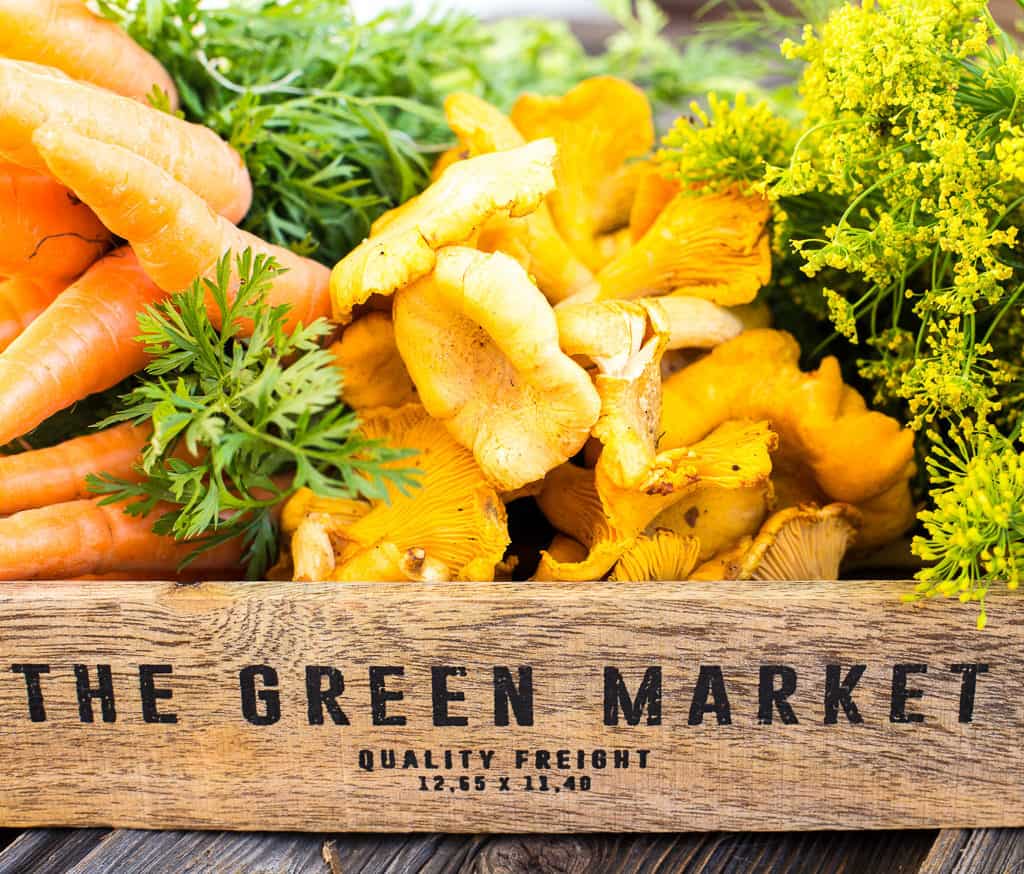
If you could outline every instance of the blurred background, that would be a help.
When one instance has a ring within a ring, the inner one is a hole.
[[[438,9],[457,9],[471,12],[485,18],[494,18],[514,16],[544,16],[571,20],[583,35],[607,33],[611,20],[605,9],[607,4],[596,0],[483,0],[412,0],[411,5],[421,14]],[[685,30],[702,8],[708,5],[707,0],[664,0],[658,4],[671,16],[673,29]],[[995,16],[1005,26],[1021,18],[1022,11],[1018,0],[990,0],[990,6]],[[409,0],[354,0],[353,4],[360,14],[368,17],[385,10],[409,5]],[[735,5],[756,6],[756,0],[749,2],[740,1]],[[619,6],[629,0],[612,0]]]

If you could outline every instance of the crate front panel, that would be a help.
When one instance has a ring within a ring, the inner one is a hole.
[[[544,584],[326,585],[263,583],[201,584],[83,582],[0,585],[0,826],[115,825],[124,827],[402,831],[553,831],[750,830],[1024,825],[1022,612],[1013,598],[992,599],[989,629],[975,632],[972,609],[953,603],[899,604],[907,583]]]

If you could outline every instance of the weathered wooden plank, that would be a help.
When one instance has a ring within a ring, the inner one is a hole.
[[[949,874],[958,862],[963,849],[970,837],[971,833],[970,829],[943,829],[938,834],[927,856],[921,865],[918,874]]]
[[[398,872],[420,872],[424,874],[457,874],[489,839],[485,836],[434,835],[395,835],[373,838],[369,836],[349,835],[333,836],[325,843],[335,848],[335,868],[331,874],[341,871],[345,874],[394,874]]]
[[[272,872],[279,874],[383,874],[406,871],[427,874],[567,874],[603,871],[633,874],[790,874],[869,871],[873,874],[909,874],[916,871],[932,843],[933,832],[915,832],[633,836],[595,835],[564,836],[534,835],[492,837],[441,835],[338,835],[330,837],[262,834],[115,832],[57,830],[24,833],[16,854],[0,855],[0,874],[62,874],[73,869],[78,874],[177,874],[181,872]]]
[[[323,855],[328,864],[329,874],[382,874],[409,871],[423,872],[427,874],[455,874],[467,859],[472,857],[487,840],[487,836],[425,835],[406,834],[394,835],[370,835],[349,834],[324,836]]]
[[[972,610],[953,603],[899,606],[894,584],[866,583],[352,585],[91,583],[6,584],[0,592],[0,755],[7,771],[0,820],[13,825],[57,824],[341,831],[584,831],[767,830],[1024,824],[1024,708],[1016,680],[1024,669],[1024,604],[1009,597],[993,600],[987,632],[974,631]]]
[[[88,854],[108,834],[104,829],[44,829],[22,833],[0,853],[0,874],[62,874]]]
[[[108,834],[92,851],[66,870],[70,874],[209,874],[214,871],[229,874],[260,871],[278,874],[329,874],[329,867],[322,855],[322,840],[316,835],[281,835],[202,832],[116,830]]]
[[[685,834],[681,835],[642,835],[626,837],[610,835],[531,835],[495,837],[482,847],[480,852],[463,867],[461,874],[586,874],[597,871],[625,874],[670,874],[686,871],[697,871],[719,838],[714,835]]]
[[[464,870],[466,874],[562,874],[598,871],[620,874],[802,874],[827,874],[843,872],[870,872],[874,874],[909,874],[915,872],[931,846],[934,832],[875,832],[708,835],[689,834],[627,837],[603,835],[498,837],[490,840]]]
[[[871,872],[875,874],[909,874],[916,871],[928,853],[936,834],[932,831],[890,831],[886,832],[845,832],[793,833],[782,835],[750,834],[719,837],[707,858],[700,867],[682,869],[697,874],[752,874],[759,872],[766,874],[839,874],[843,872]]]
[[[987,874],[1020,874],[1024,869],[1024,831],[1017,829],[980,829],[975,831],[961,830],[950,830],[942,832],[919,870],[919,874],[976,874],[981,871]]]

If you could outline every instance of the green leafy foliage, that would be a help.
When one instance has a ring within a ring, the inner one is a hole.
[[[432,160],[452,139],[440,109],[445,96],[456,89],[475,92],[505,108],[525,89],[558,94],[589,75],[607,73],[627,77],[648,88],[655,102],[674,101],[716,86],[725,91],[752,71],[741,53],[695,45],[685,52],[662,34],[666,19],[652,0],[639,0],[636,15],[624,0],[608,3],[623,29],[611,38],[604,53],[591,57],[562,21],[515,20],[484,23],[463,14],[416,18],[408,10],[382,14],[371,21],[359,22],[345,0],[230,0],[225,4],[208,4],[195,0],[96,0],[98,8],[160,59],[178,83],[185,117],[212,127],[242,152],[253,178],[256,198],[244,227],[267,239],[333,264],[365,237],[373,220],[384,211],[410,198],[427,184]]]
[[[287,306],[267,307],[267,291],[280,270],[274,261],[247,251],[236,259],[234,281],[230,256],[220,259],[215,279],[196,281],[189,289],[140,314],[141,340],[153,357],[146,376],[123,400],[122,408],[102,424],[121,422],[152,423],[153,433],[140,462],[146,478],[139,484],[108,476],[90,478],[90,488],[110,502],[127,501],[127,512],[144,516],[158,509],[154,530],[185,540],[199,539],[195,555],[238,535],[245,539],[248,576],[259,578],[276,556],[275,508],[299,487],[308,487],[323,496],[387,500],[389,484],[403,491],[415,485],[415,472],[395,464],[410,453],[360,437],[357,418],[339,402],[342,374],[319,341],[332,330],[324,320],[285,330]]]

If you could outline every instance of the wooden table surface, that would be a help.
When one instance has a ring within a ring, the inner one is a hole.
[[[443,874],[584,874],[606,872],[625,874],[855,874],[1013,874],[1024,871],[1024,829],[846,833],[521,836],[251,834],[114,830],[42,830],[0,833],[0,874],[322,874]]]

